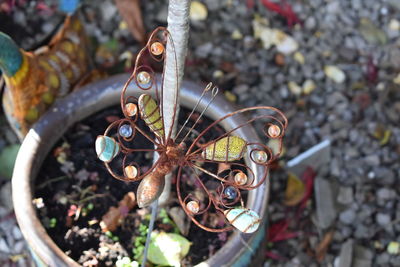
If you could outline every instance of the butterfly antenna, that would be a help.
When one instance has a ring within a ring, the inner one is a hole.
[[[210,100],[207,104],[205,108],[203,109],[201,113],[198,117],[193,125],[190,129],[186,134],[182,140],[181,142],[182,144],[195,127],[201,118],[208,108],[215,98],[218,93],[218,87],[214,86],[211,91],[212,96]],[[209,83],[203,92],[203,94],[208,91],[209,91],[212,85],[212,83]],[[188,120],[193,113],[195,109],[198,105],[201,99],[200,97],[200,99],[193,110],[192,111],[187,120]]]
[[[210,90],[212,86],[212,82],[211,82],[207,84],[207,85],[204,89],[199,99],[189,115],[188,116],[186,120],[179,130],[175,137],[175,138],[174,142],[177,139],[184,128],[197,108],[199,104],[203,98],[206,92]]]

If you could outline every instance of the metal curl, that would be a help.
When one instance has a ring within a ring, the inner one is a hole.
[[[221,177],[217,174],[215,174],[210,171],[206,170],[199,166],[195,164],[196,161],[199,162],[210,163],[219,164],[222,162],[217,162],[210,160],[200,158],[192,162],[192,166],[199,170],[205,174],[218,180],[222,182],[238,188],[241,190],[250,190],[254,188],[250,185],[255,181],[255,175],[252,169],[245,164],[244,164],[237,162],[229,162],[230,165],[235,167],[238,168],[243,168],[246,170],[248,179],[250,176],[250,180],[244,185],[238,185],[228,177],[230,179],[226,179],[224,178],[228,176],[222,177]]]
[[[157,62],[161,62],[165,60],[166,50],[167,41],[167,37],[164,35],[168,35],[169,33],[165,27],[158,27],[153,31],[148,40],[145,47],[146,47],[148,52],[152,59],[156,61]],[[156,42],[157,42],[161,43],[164,47],[164,51],[163,52],[160,56],[156,56],[152,54],[151,49],[151,45]],[[161,33],[164,38],[163,40],[157,36],[156,35]]]
[[[181,179],[181,177],[183,168],[181,165],[178,170],[176,184],[176,188],[178,199],[179,202],[183,209],[187,215],[192,221],[194,223],[199,227],[207,231],[212,232],[223,232],[228,231],[233,229],[233,227],[229,226],[222,228],[217,229],[208,227],[199,222],[195,217],[195,216],[200,214],[199,213],[195,214],[192,214],[186,207],[185,199],[186,201],[188,197],[182,198],[180,187]],[[207,189],[203,183],[200,178],[196,173],[193,167],[189,166],[194,174],[194,176],[200,184],[201,186],[207,194],[209,202],[205,209],[203,209],[201,214],[202,214],[206,213],[210,208],[212,203],[217,212],[218,211],[223,212],[223,209],[220,208],[217,201],[215,196],[210,192]]]
[[[126,162],[128,154],[126,154],[123,159],[123,169],[124,177],[126,177],[129,181],[133,182],[141,179],[146,175],[141,175],[141,170],[139,166],[136,162],[132,161],[130,161],[127,165]],[[136,168],[137,172],[136,176],[135,178],[131,178],[126,175],[126,167],[128,167],[129,166],[134,166]],[[147,176],[147,171],[146,174]]]
[[[225,208],[225,209],[229,209],[234,207],[236,203],[237,203],[240,201],[242,207],[244,207],[244,203],[242,197],[241,198],[241,193],[239,189],[237,187],[230,184],[221,183],[221,184],[217,189],[216,191],[218,195],[217,201],[218,205],[219,205]],[[229,199],[226,194],[224,190],[228,187],[232,187],[235,191],[237,195],[234,199]]]
[[[249,154],[252,161],[253,162],[258,165],[262,165],[266,167],[268,167],[276,158],[276,156],[274,156],[272,150],[267,146],[263,144],[259,143],[250,143],[248,144],[254,146],[254,145],[262,147],[260,149],[259,147],[253,148],[251,149]],[[267,156],[267,160],[264,162],[258,162],[254,157],[254,153],[259,152],[257,151],[264,152],[265,152]]]
[[[198,140],[202,137],[214,127],[220,123],[224,120],[234,116],[238,114],[256,110],[264,109],[274,111],[284,116],[280,111],[275,108],[271,107],[264,106],[262,107],[254,107],[242,109],[232,113],[230,113],[219,119],[215,121],[199,134],[187,151],[186,156],[189,158],[201,152],[202,148],[196,149],[198,150],[193,151],[194,146]],[[259,120],[268,119],[279,121],[276,117],[269,115],[259,115],[250,119],[222,135],[215,139],[207,143],[207,145],[213,144],[219,140],[232,134],[236,130],[252,123]],[[286,117],[283,118],[285,119],[282,123],[284,130],[287,126],[287,121]]]
[[[125,147],[124,143],[121,141],[123,140],[127,142],[132,141],[136,135],[137,130],[136,132],[135,124],[132,120],[128,119],[121,119],[117,129],[117,134],[120,146],[126,150],[129,150],[129,148]],[[132,131],[132,133],[130,137],[125,137],[120,135],[120,127],[124,125],[128,125],[131,127]]]
[[[128,96],[124,99],[122,111],[125,118],[131,120],[132,123],[136,123],[137,119],[138,121],[139,113],[139,109],[137,103],[138,103],[138,99],[136,97],[132,96]],[[132,104],[136,105],[136,111],[135,115],[131,116],[129,115],[127,110],[126,107],[127,104]]]
[[[109,163],[105,162],[104,163],[108,171],[114,178],[124,182],[131,182],[138,181],[142,179],[147,175],[151,173],[156,167],[159,162],[159,159],[155,164],[144,173],[139,176],[136,177],[138,178],[133,179],[123,176],[116,174],[110,166]],[[125,154],[124,158],[127,157],[127,154]],[[124,174],[124,169],[121,171],[123,171]],[[133,162],[129,163],[132,164],[132,163]],[[122,167],[124,168],[124,165]],[[139,168],[138,171],[139,173]]]
[[[198,202],[200,206],[198,207],[201,207],[202,201],[201,201],[197,198],[191,194],[189,194],[184,198],[183,203],[185,203],[186,204],[182,206],[183,209],[194,216],[197,216],[203,214],[208,211],[208,210],[210,207],[212,202],[209,200],[207,204],[208,205],[202,205],[205,207],[201,209],[200,208],[198,212],[194,214],[190,211],[187,209],[186,205],[188,202],[193,200],[194,201]]]
[[[135,78],[134,79],[136,85],[142,90],[146,91],[152,89],[154,84],[157,84],[156,77],[154,71],[150,66],[146,65],[136,66],[133,73]],[[147,72],[150,76],[150,81],[148,85],[146,83],[146,86],[142,86],[138,80],[138,74],[142,72]]]
[[[278,139],[283,137],[285,133],[285,129],[283,123],[281,121],[277,121],[277,122],[279,125],[279,126],[273,123],[269,122],[264,125],[263,130],[264,135],[268,137],[269,138],[274,139]],[[280,133],[279,131],[279,135],[275,136],[271,136],[269,132],[269,130],[271,126],[275,126],[279,127]]]

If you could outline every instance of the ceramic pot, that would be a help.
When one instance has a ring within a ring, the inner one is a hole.
[[[12,189],[15,213],[22,232],[30,247],[33,255],[39,266],[79,266],[79,264],[65,254],[52,240],[41,223],[32,204],[32,200],[34,196],[33,187],[37,175],[44,160],[51,149],[70,126],[101,110],[111,106],[119,104],[121,89],[129,76],[125,74],[120,74],[84,87],[59,101],[39,120],[29,132],[23,142],[17,157],[12,180]],[[262,242],[265,241],[265,227],[261,227],[253,234],[245,234],[235,231],[229,240],[219,251],[206,261],[197,266],[247,266],[256,259],[256,255],[261,250],[260,259],[264,259]],[[258,213],[265,221],[265,213],[269,192],[269,182],[267,178],[266,183],[248,194],[247,206]],[[193,107],[201,94],[203,87],[187,81],[183,81],[180,96],[180,102],[182,106],[189,108]],[[220,94],[216,98],[208,109],[205,115],[215,120],[237,109]],[[237,133],[249,140],[259,140],[253,127],[242,127]],[[220,125],[228,131],[244,122],[244,118],[240,117],[233,119],[224,120],[224,124]],[[263,173],[263,167],[248,162],[258,178],[258,174]],[[137,96],[142,92],[135,85],[131,85],[127,91]],[[199,105],[200,110],[204,107],[206,100]],[[99,134],[105,130],[99,129]]]

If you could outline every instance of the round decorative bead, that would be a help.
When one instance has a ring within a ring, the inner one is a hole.
[[[127,166],[123,169],[125,170],[125,174],[128,178],[133,179],[137,177],[138,172],[136,167],[134,166]]]
[[[259,151],[255,151],[254,154],[255,157],[254,158],[255,162],[261,164],[267,162],[268,158],[268,156],[266,152],[261,150]]]
[[[199,203],[197,201],[191,200],[193,201],[189,201],[186,205],[186,208],[193,214],[197,214],[199,211]]]
[[[228,186],[224,191],[224,193],[228,199],[232,199],[231,200],[236,198],[237,197],[237,193],[236,189],[232,186]]]
[[[255,232],[258,228],[260,224],[260,216],[254,211],[249,209],[243,208],[232,208],[234,209],[229,209],[224,211],[225,216],[228,221],[236,228],[242,232],[247,233],[251,233]]]
[[[132,117],[132,116],[136,115],[137,111],[137,105],[132,103],[127,103],[125,106],[125,108],[127,115]]]
[[[137,82],[141,85],[145,85],[149,84],[151,80],[151,76],[148,72],[144,71],[142,71],[137,74]]]
[[[240,171],[241,172],[237,172],[234,177],[234,180],[237,185],[245,185],[247,182],[247,175],[244,173]]]
[[[164,45],[159,42],[155,42],[151,45],[150,49],[152,54],[156,56],[157,56],[161,55],[164,51]]]
[[[275,138],[279,136],[281,131],[279,126],[275,125],[270,125],[268,129],[268,133],[270,137]]]
[[[132,136],[133,131],[130,125],[129,124],[126,124],[122,125],[119,129],[119,134],[123,137],[128,138]]]
[[[120,149],[119,144],[111,137],[100,135],[96,138],[95,144],[95,148],[98,158],[103,161],[108,163],[109,162],[119,153]]]

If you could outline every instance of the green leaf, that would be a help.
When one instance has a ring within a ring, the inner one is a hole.
[[[191,243],[187,239],[182,236],[178,234],[161,232],[157,232],[153,231],[151,235],[151,240],[148,253],[148,258],[152,263],[164,266],[172,266],[179,267],[182,259],[188,254],[190,247]]]
[[[15,162],[16,157],[20,146],[19,144],[14,144],[6,147],[1,151],[0,152],[0,176],[10,179],[11,179]]]

